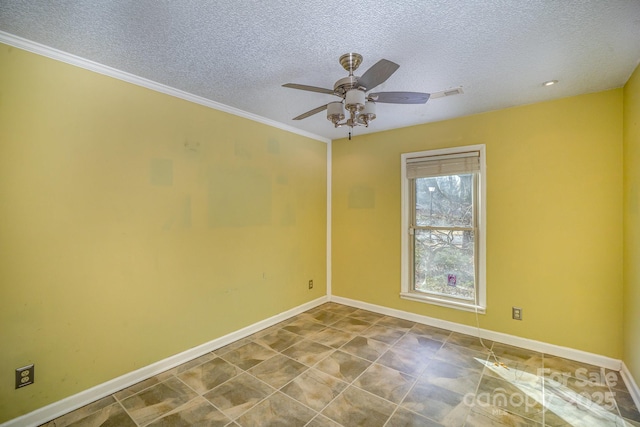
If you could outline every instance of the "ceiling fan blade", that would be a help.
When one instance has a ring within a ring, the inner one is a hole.
[[[321,106],[306,112],[292,119],[295,120],[301,120],[316,114],[322,111],[327,109],[327,104],[322,106]]]
[[[358,80],[358,85],[365,88],[368,91],[381,84],[389,78],[399,67],[399,65],[386,59],[382,59],[368,69]]]
[[[378,93],[371,93],[366,97],[374,102],[381,103],[406,104],[424,104],[430,99],[430,94],[426,93],[412,92],[380,92]]]
[[[318,87],[291,83],[281,85],[284,87],[296,89],[309,91],[328,94],[334,95],[335,94],[333,90]]]

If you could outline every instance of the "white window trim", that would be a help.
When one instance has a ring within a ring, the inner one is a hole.
[[[465,146],[409,153],[402,153],[401,158],[401,282],[401,288],[400,297],[404,299],[484,314],[486,309],[486,167],[485,144]],[[406,176],[406,168],[407,160],[412,158],[437,155],[452,154],[471,151],[480,151],[480,193],[478,211],[479,218],[478,261],[478,304],[471,304],[443,299],[412,291],[411,286],[409,262],[409,204],[410,197],[409,192],[409,180]]]

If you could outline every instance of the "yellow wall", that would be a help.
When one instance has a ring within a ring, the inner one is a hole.
[[[326,144],[2,45],[0,49],[0,366],[0,423],[326,294]],[[473,314],[400,299],[400,153],[481,143],[487,146],[488,221],[487,228],[487,314],[479,317],[483,328],[624,359],[636,378],[640,377],[640,230],[638,193],[640,186],[640,73],[638,69],[624,88],[333,142],[332,167],[332,272],[333,294],[473,326]],[[12,368],[36,362],[37,384],[14,391]],[[524,322],[510,320],[512,305],[524,308]],[[307,290],[307,279],[314,279],[315,290]],[[623,205],[623,128],[624,132],[624,210]],[[624,215],[624,290],[622,211]]]
[[[332,288],[335,295],[469,325],[475,325],[474,314],[400,299],[400,153],[474,144],[486,144],[487,178],[487,314],[480,316],[481,327],[487,329],[618,358],[622,356],[622,100],[622,88],[609,91],[514,108],[429,124],[334,141],[332,147]],[[511,320],[511,306],[523,307],[524,321]],[[438,109],[438,100],[426,107]],[[349,203],[366,197],[367,203]]]
[[[326,144],[165,95],[0,44],[0,367],[0,423],[319,297],[326,294]],[[36,384],[14,391],[13,368],[36,362]],[[307,290],[307,280],[315,279],[314,290]]]
[[[624,250],[624,355],[623,360],[636,380],[640,379],[640,66],[638,66],[630,79],[624,87]]]

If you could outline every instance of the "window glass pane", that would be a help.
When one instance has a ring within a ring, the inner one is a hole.
[[[473,227],[473,174],[459,174],[454,175],[420,178],[415,179],[416,221],[416,226]]]
[[[474,235],[472,231],[428,230],[415,230],[414,239],[414,286],[415,290],[469,300],[475,300],[474,289],[475,272],[474,255]]]

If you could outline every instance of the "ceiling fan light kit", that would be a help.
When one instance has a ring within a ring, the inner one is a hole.
[[[385,59],[379,61],[370,68],[361,76],[355,76],[354,73],[361,63],[363,59],[362,55],[355,53],[346,53],[339,58],[339,62],[344,69],[349,72],[349,76],[338,80],[334,85],[333,90],[311,86],[289,83],[283,85],[284,87],[339,96],[341,101],[331,102],[295,117],[293,120],[301,120],[316,114],[327,109],[327,118],[336,127],[347,126],[351,128],[358,126],[368,127],[369,123],[376,118],[376,102],[399,104],[425,104],[428,100],[431,94],[416,92],[392,92],[366,93],[384,82],[399,68],[399,65]]]
[[[336,101],[337,102],[332,102],[327,105],[327,119],[336,124],[345,118],[344,110],[342,102]]]

